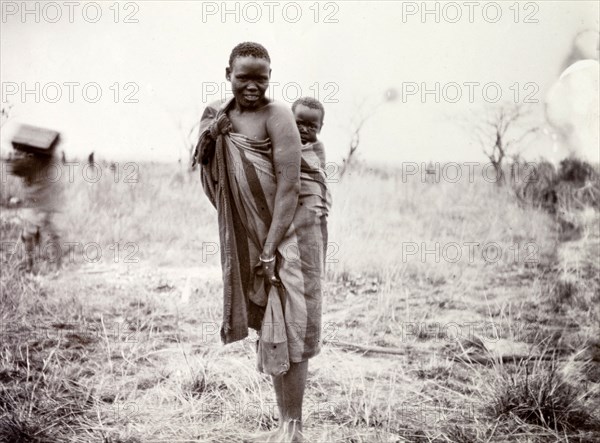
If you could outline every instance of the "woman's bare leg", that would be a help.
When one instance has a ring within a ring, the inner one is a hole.
[[[284,421],[285,425],[286,437],[285,441],[294,443],[303,441],[302,434],[302,413],[303,399],[307,380],[308,360],[297,363],[290,362],[290,368],[283,378]]]
[[[284,382],[284,376],[272,376],[272,380],[276,396],[277,405],[279,414],[279,428],[281,429],[283,424],[285,420],[285,407]]]
[[[244,440],[249,443],[274,443],[283,441],[283,437],[286,421],[284,407],[285,409],[285,402],[283,378],[285,376],[272,376],[272,381],[275,391],[279,416],[279,425],[277,429],[273,431],[262,433],[258,436]]]

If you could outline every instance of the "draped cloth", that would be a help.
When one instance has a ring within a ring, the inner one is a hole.
[[[277,183],[272,158],[272,145],[269,139],[256,141],[234,132],[218,136],[211,146],[208,126],[233,104],[232,99],[227,102],[208,105],[200,123],[200,139],[197,149],[214,151],[200,167],[202,184],[208,198],[217,210],[224,289],[223,322],[221,328],[221,340],[226,344],[248,337],[248,327],[260,330],[270,287],[263,277],[259,257],[267,237],[272,218]],[[322,146],[305,145],[302,150],[301,187],[299,199],[293,220],[277,250],[276,271],[284,289],[282,303],[286,329],[290,362],[300,362],[312,357],[320,351],[321,313],[325,258],[327,239],[328,194],[323,166]]]

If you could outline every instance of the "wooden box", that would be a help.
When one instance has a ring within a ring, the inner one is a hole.
[[[51,156],[59,140],[59,134],[57,131],[29,125],[21,125],[12,139],[12,144],[14,149],[28,153],[46,155]]]

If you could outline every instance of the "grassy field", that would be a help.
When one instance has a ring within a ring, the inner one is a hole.
[[[578,227],[578,235],[565,241],[554,215],[519,204],[512,192],[480,178],[435,182],[391,168],[372,168],[358,163],[337,183],[331,183],[333,195],[324,314],[324,344],[322,353],[311,361],[305,405],[305,434],[309,442],[478,442],[531,441],[590,442],[600,440],[600,215],[596,207],[561,215]],[[223,307],[216,213],[203,194],[197,175],[181,171],[178,166],[143,163],[102,168],[102,176],[95,184],[83,179],[82,168],[75,168],[73,182],[63,173],[65,208],[55,219],[61,232],[62,266],[47,260],[31,275],[20,270],[19,209],[1,208],[2,270],[0,282],[0,442],[231,442],[278,425],[275,399],[269,379],[256,371],[253,338],[223,347],[218,332]],[[19,193],[19,185],[10,177],[2,178],[2,202]]]

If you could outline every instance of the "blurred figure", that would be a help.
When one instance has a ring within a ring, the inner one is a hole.
[[[600,66],[598,59],[599,35],[598,31],[585,31],[578,34],[574,41],[572,50],[565,63],[567,65],[557,81],[551,87],[546,97],[545,104],[545,112],[547,120],[552,129],[555,142],[554,150],[560,149],[562,153],[558,158],[571,157],[580,158],[590,162],[599,162],[598,156],[599,134],[600,130],[599,99],[600,90],[599,85]]]
[[[600,42],[600,35],[598,31],[588,29],[578,33],[575,37],[569,54],[564,61],[561,69],[563,71],[576,62],[582,60],[599,60]]]
[[[59,210],[60,200],[60,169],[55,167],[56,158],[54,153],[59,137],[58,132],[32,126],[22,125],[11,142],[15,150],[15,155],[10,163],[10,173],[22,179],[24,193],[22,214],[23,226],[21,236],[25,249],[27,271],[32,271],[35,262],[39,259],[39,250],[42,237],[47,237],[56,252],[56,257],[50,257],[56,261],[56,267],[60,266],[61,257],[58,233],[53,220],[55,213]]]

